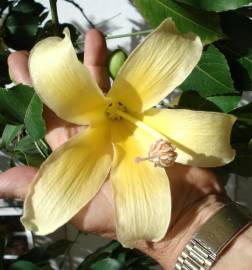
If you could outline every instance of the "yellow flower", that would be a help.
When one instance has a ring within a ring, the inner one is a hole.
[[[162,166],[170,165],[177,156],[176,162],[203,167],[221,166],[233,160],[235,153],[230,144],[231,127],[236,119],[232,116],[220,113],[170,109],[153,109],[154,106],[184,81],[198,62],[202,52],[201,40],[193,34],[180,34],[171,20],[167,19],[134,50],[121,69],[108,95],[104,96],[86,68],[78,61],[67,30],[64,39],[53,37],[45,39],[36,45],[31,54],[29,62],[30,72],[34,88],[45,104],[59,116],[67,121],[80,125],[89,124],[89,128],[79,133],[51,154],[41,167],[30,189],[24,205],[23,225],[39,234],[47,234],[52,232],[70,219],[96,195],[109,173],[112,181],[116,218],[117,237],[125,246],[132,246],[137,239],[157,241],[163,238],[168,228],[171,212],[171,199],[169,183],[165,170]],[[173,150],[176,145],[176,154]]]

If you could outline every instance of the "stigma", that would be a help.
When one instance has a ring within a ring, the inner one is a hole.
[[[126,108],[121,102],[113,100],[108,98],[107,101],[106,114],[109,119],[114,121],[115,120],[119,120],[123,117],[117,112],[126,112],[127,110]]]
[[[175,152],[176,148],[175,146],[171,144],[168,140],[160,139],[159,139],[151,145],[148,153],[148,157],[137,157],[135,158],[135,162],[139,163],[143,161],[148,161],[146,160],[153,162],[154,166],[157,167],[157,166],[165,168],[170,166],[173,165],[177,157],[177,153]]]

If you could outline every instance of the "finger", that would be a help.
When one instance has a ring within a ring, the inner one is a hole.
[[[46,119],[47,127],[47,133],[45,137],[46,140],[52,150],[56,149],[67,141],[74,135],[76,134],[85,128],[85,126],[78,126],[74,124],[70,123],[67,122],[61,119],[52,111],[48,108],[44,106],[44,114]]]
[[[37,169],[32,167],[24,166],[18,166],[20,167],[15,167],[8,170],[0,175],[0,198],[19,198],[23,200],[25,196],[27,193],[29,186],[37,171]]]
[[[102,33],[95,29],[94,29],[87,31],[85,38],[85,48],[84,63],[91,73],[93,77],[97,82],[100,88],[105,92],[109,91],[110,85],[109,78],[107,72],[106,65],[107,55],[107,51],[106,42],[104,37]]]
[[[29,53],[26,51],[19,51],[17,52],[11,53],[9,57],[8,58],[8,62],[10,73],[12,78],[16,83],[20,83],[28,85],[31,85],[31,79],[29,75],[28,65],[28,61]]]
[[[13,80],[17,83],[21,83],[29,85],[31,85],[31,80],[29,75],[28,62],[29,53],[26,51],[19,51],[12,53],[8,58],[8,63],[10,72]],[[65,121],[64,121],[60,119],[48,108],[44,107],[44,115],[46,119],[47,125],[48,130],[50,131],[55,129],[56,128],[66,125]]]

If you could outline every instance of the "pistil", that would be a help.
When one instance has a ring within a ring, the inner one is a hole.
[[[168,167],[172,165],[175,161],[177,157],[177,153],[175,151],[176,147],[169,142],[169,141],[166,136],[165,136],[160,133],[136,118],[124,111],[118,110],[115,112],[122,118],[130,122],[136,126],[142,129],[152,136],[157,139],[150,147],[148,154],[148,157],[137,157],[135,158],[135,162],[139,163],[143,161],[149,161],[153,162],[154,166],[164,167]]]
[[[160,139],[167,140],[167,137],[158,132],[143,122],[136,118],[126,112],[119,110],[117,110],[116,113],[123,118],[136,126],[146,131],[147,133],[151,135],[158,140]]]

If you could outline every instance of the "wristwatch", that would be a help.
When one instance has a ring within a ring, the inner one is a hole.
[[[252,217],[248,210],[244,207],[234,202],[232,202],[222,207],[220,210],[219,210],[203,224],[199,231],[194,234],[192,239],[186,246],[183,250],[181,255],[178,258],[176,263],[175,270],[209,270],[223,250],[237,235],[252,223]]]

